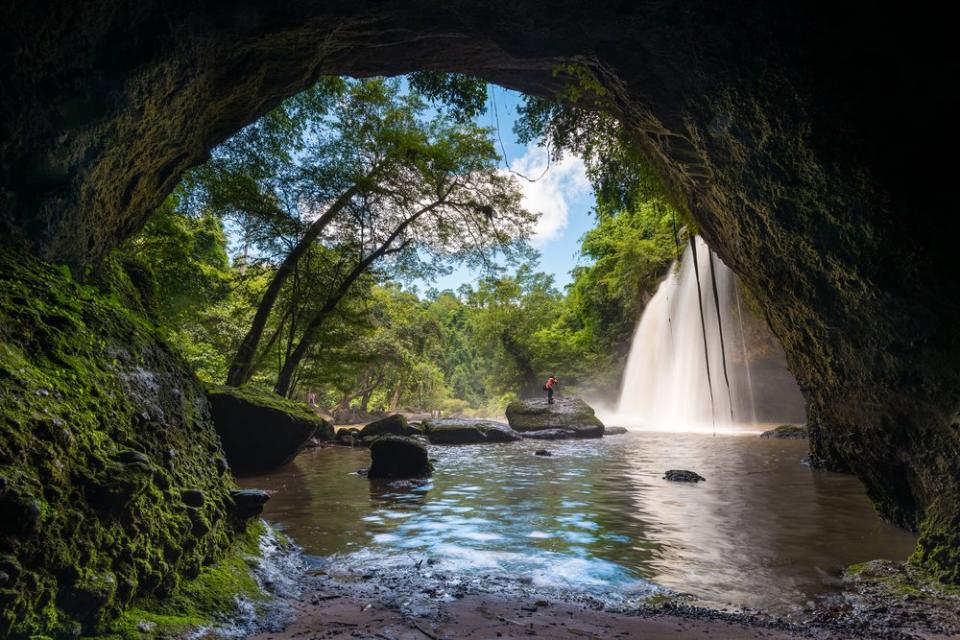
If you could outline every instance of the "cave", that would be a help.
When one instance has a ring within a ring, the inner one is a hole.
[[[813,458],[826,468],[858,475],[882,516],[921,535],[913,560],[945,582],[960,583],[960,287],[953,248],[958,225],[949,191],[956,102],[948,82],[956,63],[947,21],[915,11],[852,5],[684,2],[587,4],[571,2],[290,2],[51,2],[12,1],[0,8],[3,48],[0,228],[7,261],[33,273],[45,264],[68,265],[75,275],[93,271],[109,250],[138,230],[187,169],[205,160],[210,149],[322,75],[391,75],[417,70],[462,71],[532,95],[550,96],[563,89],[565,64],[584,65],[598,78],[641,147],[701,228],[702,235],[757,299],[806,398]],[[86,331],[119,332],[125,340],[143,340],[97,314],[86,318]],[[184,436],[198,455],[214,455],[216,445]],[[204,411],[174,418],[179,426],[205,420]],[[190,561],[215,553],[218,542],[206,541]],[[11,300],[26,309],[39,294],[35,289]],[[158,383],[194,389],[173,372]],[[0,333],[3,343],[13,341],[21,328],[6,325]],[[142,417],[147,429],[170,417],[161,414]],[[25,276],[13,268],[3,271],[7,283]]]

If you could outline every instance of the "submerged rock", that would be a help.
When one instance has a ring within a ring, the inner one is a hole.
[[[549,457],[553,455],[550,451],[544,449],[540,449],[535,452],[535,455],[538,456]]]
[[[570,396],[556,398],[553,404],[548,404],[546,399],[532,399],[513,402],[506,408],[506,416],[510,426],[524,437],[536,437],[531,432],[541,432],[547,430],[560,430],[569,432],[569,437],[584,438],[596,438],[604,436],[604,425],[595,415],[593,409],[580,398]],[[554,439],[556,434],[546,435],[540,434],[543,438]]]
[[[410,478],[430,475],[433,469],[428,459],[426,447],[412,438],[391,435],[378,438],[370,444],[371,462],[367,477],[374,478]]]
[[[306,406],[269,392],[248,388],[215,387],[208,391],[212,417],[230,466],[236,475],[253,475],[271,470],[289,462],[305,447],[310,439],[316,437],[328,440],[333,439],[333,426]]]
[[[795,425],[785,424],[764,432],[759,437],[767,439],[808,439],[808,432],[805,426],[801,425]]]
[[[425,433],[431,444],[471,444],[511,442],[520,440],[521,436],[508,426],[499,422],[486,420],[452,419],[431,419],[422,422]]]
[[[606,426],[604,430],[604,436],[616,435],[620,435],[628,433],[628,431],[626,428],[618,426]]]
[[[697,483],[706,479],[695,472],[688,470],[669,470],[664,473],[663,479],[676,482],[690,482]]]
[[[395,435],[400,436],[409,435],[409,429],[406,418],[403,415],[395,414],[367,424],[360,430],[360,435],[365,438],[368,437],[375,437],[387,435]]]

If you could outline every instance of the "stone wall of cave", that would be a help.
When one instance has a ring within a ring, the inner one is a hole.
[[[958,63],[943,19],[882,12],[864,4],[822,7],[807,3],[673,1],[641,3],[414,1],[168,2],[101,0],[90,2],[4,2],[0,21],[3,46],[0,227],[7,242],[52,261],[89,265],[139,227],[187,168],[202,161],[210,148],[322,74],[391,74],[417,69],[462,70],[529,93],[548,94],[557,89],[556,66],[570,61],[589,66],[614,95],[622,116],[700,226],[704,236],[759,301],[808,402],[813,452],[829,468],[856,472],[885,517],[923,532],[917,558],[945,579],[960,581],[960,304],[950,168],[940,152],[954,148],[956,103],[946,88]]]

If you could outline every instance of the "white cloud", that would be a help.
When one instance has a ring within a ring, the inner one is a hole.
[[[581,158],[570,155],[565,156],[560,163],[552,162],[544,175],[544,170],[547,166],[547,153],[545,149],[531,145],[522,156],[511,163],[512,170],[530,178],[544,176],[535,182],[517,178],[523,194],[522,205],[530,211],[541,215],[535,225],[532,241],[535,246],[541,246],[559,237],[563,231],[567,227],[570,203],[590,192],[590,185],[585,173],[585,165]]]

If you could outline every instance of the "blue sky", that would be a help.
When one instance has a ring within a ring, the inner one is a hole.
[[[584,172],[583,162],[579,158],[567,156],[561,163],[551,163],[547,171],[547,150],[534,144],[527,146],[518,143],[513,132],[513,126],[517,113],[516,108],[522,101],[522,94],[492,85],[488,92],[487,113],[479,118],[479,124],[495,128],[498,115],[500,136],[506,155],[506,161],[513,170],[532,178],[544,177],[532,183],[521,179],[519,183],[524,195],[523,205],[529,210],[541,214],[532,243],[541,254],[539,270],[554,275],[557,286],[561,288],[571,281],[569,272],[577,263],[580,236],[595,225],[591,210],[594,204],[594,196]],[[474,282],[480,275],[468,269],[462,268],[431,283],[418,283],[418,289],[423,291],[431,287],[454,290],[462,284]]]

